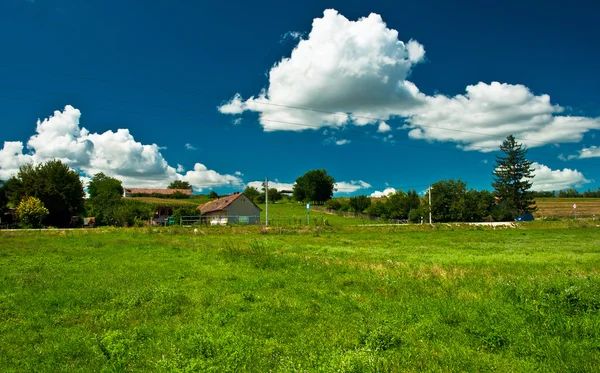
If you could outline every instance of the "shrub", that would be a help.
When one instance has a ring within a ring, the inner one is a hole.
[[[339,210],[342,204],[340,200],[338,199],[330,199],[324,203],[324,207],[328,209]]]
[[[41,223],[44,219],[49,213],[48,209],[44,205],[38,198],[32,197],[25,197],[19,204],[16,210],[17,215],[19,220],[23,226],[28,227],[36,228],[41,226]]]

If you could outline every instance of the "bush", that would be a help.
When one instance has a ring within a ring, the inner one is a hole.
[[[32,197],[25,197],[19,204],[16,210],[17,215],[20,222],[24,227],[32,228],[36,228],[41,227],[41,223],[44,219],[49,213],[48,209],[44,205],[38,198]]]
[[[338,199],[330,199],[324,203],[324,206],[326,209],[339,210],[342,204],[340,200]]]

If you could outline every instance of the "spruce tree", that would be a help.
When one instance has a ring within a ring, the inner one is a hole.
[[[505,155],[495,157],[497,164],[493,172],[494,178],[492,185],[494,187],[496,196],[501,199],[500,203],[505,205],[511,219],[513,219],[520,215],[533,212],[536,208],[533,193],[531,190],[533,174],[532,162],[526,159],[527,149],[515,140],[514,136],[510,135],[503,142],[500,149]]]

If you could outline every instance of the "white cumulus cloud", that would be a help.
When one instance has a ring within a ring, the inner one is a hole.
[[[589,146],[591,147],[581,149],[578,155],[572,155],[568,157],[568,159],[572,159],[577,158],[581,159],[590,158],[600,157],[600,147],[596,146]]]
[[[337,145],[345,145],[351,143],[351,140],[345,139],[339,139],[341,140],[336,140],[335,143]]]
[[[370,184],[361,180],[356,181],[344,182],[338,182],[334,184],[334,188],[336,189],[335,193],[339,193],[346,194],[353,193],[359,190],[372,188]]]
[[[265,131],[284,130],[299,131],[327,126],[335,127],[351,122],[357,125],[363,125],[380,122],[372,117],[386,119],[418,104],[421,99],[415,86],[406,80],[413,66],[424,59],[424,47],[415,41],[403,42],[398,39],[398,31],[388,28],[379,15],[373,14],[355,21],[350,21],[335,10],[327,9],[322,18],[314,19],[311,30],[306,39],[301,39],[289,57],[284,58],[273,66],[269,73],[269,87],[257,95],[245,100],[238,94],[218,108],[222,114],[239,114],[247,110],[259,112],[259,120]],[[292,108],[290,106],[318,110],[310,111]],[[347,113],[357,115],[351,121]]]
[[[109,130],[103,133],[90,133],[86,128],[80,128],[81,111],[67,104],[63,111],[55,111],[53,115],[43,120],[38,120],[35,133],[27,143],[27,152],[22,142],[16,141],[4,143],[4,147],[0,151],[0,178],[6,179],[16,174],[20,166],[27,163],[39,164],[54,159],[58,159],[81,173],[83,177],[90,177],[99,172],[120,179],[125,187],[166,187],[172,180],[185,179],[197,190],[208,187],[235,185],[242,183],[240,178],[230,175],[222,175],[197,162],[193,170],[183,175],[177,172],[183,172],[183,168],[179,164],[177,169],[169,165],[160,152],[162,148],[155,144],[142,144],[135,139],[128,129]]]
[[[370,197],[379,198],[391,195],[395,193],[396,193],[396,189],[391,187],[387,187],[389,188],[384,189],[384,191],[376,191],[371,194]]]
[[[481,82],[475,85],[467,86],[465,94],[452,97],[441,95],[426,98],[426,104],[415,110],[408,120],[408,127],[413,128],[409,133],[410,138],[418,139],[456,142],[466,150],[492,151],[497,149],[505,137],[512,134],[522,143],[531,148],[548,144],[580,141],[585,133],[592,129],[600,129],[600,119],[557,115],[565,109],[551,103],[549,95],[535,95],[526,87],[522,85],[503,84],[498,82],[486,83]]]
[[[442,94],[428,96],[419,91],[416,85],[407,80],[412,68],[425,59],[425,48],[416,41],[401,42],[397,30],[388,28],[380,15],[373,14],[355,21],[349,20],[335,10],[325,10],[323,17],[314,19],[308,37],[299,40],[291,55],[281,59],[270,69],[268,86],[255,96],[244,99],[238,93],[218,108],[224,114],[240,114],[246,111],[256,112],[265,131],[287,130],[298,131],[323,127],[338,127],[348,124],[360,126],[376,123],[378,132],[390,131],[386,121],[391,118],[404,118],[410,138],[429,141],[454,142],[460,149],[486,152],[497,150],[503,139],[511,134],[530,148],[550,144],[579,142],[587,131],[600,128],[600,118],[566,115],[562,107],[552,102],[548,94],[535,94],[524,85],[495,82],[481,82],[465,87],[465,93],[450,97]]]
[[[535,168],[532,189],[538,191],[550,191],[581,187],[584,184],[589,182],[582,173],[576,170],[565,168],[562,170],[553,170],[546,166],[545,165],[534,162],[531,167]]]

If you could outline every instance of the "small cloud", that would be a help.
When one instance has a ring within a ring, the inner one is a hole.
[[[346,182],[341,182],[335,183],[334,187],[336,191],[336,193],[352,193],[362,189],[367,189],[372,188],[370,184],[361,180],[356,181],[352,180],[354,181]]]
[[[371,194],[370,197],[379,198],[393,194],[396,192],[396,189],[391,187],[389,187],[382,191],[376,191]],[[387,182],[386,185],[387,186]]]
[[[242,121],[243,120],[240,116],[239,118],[236,118],[231,122],[235,125],[239,125]]]
[[[284,33],[281,38],[280,43],[283,43],[287,41],[288,40],[302,40],[303,38],[304,33],[297,31],[289,31],[285,33]]]
[[[559,154],[558,157],[559,160],[566,161],[569,159],[562,154]]]
[[[190,143],[186,143],[185,146],[186,149],[189,150],[196,150],[196,148],[192,145]]]
[[[185,172],[185,168],[180,164],[177,164],[177,166],[176,170],[178,173],[182,173]]]
[[[378,128],[378,132],[383,133],[391,131],[391,128],[386,122],[382,121],[379,124]]]
[[[488,160],[487,159],[483,159],[481,162],[484,164],[488,164]]]
[[[241,171],[236,171],[234,174],[234,175],[239,176],[243,176],[243,173],[239,172]]]
[[[351,140],[343,139],[339,139],[341,140],[336,140],[335,143],[337,145],[345,145],[351,143]]]

